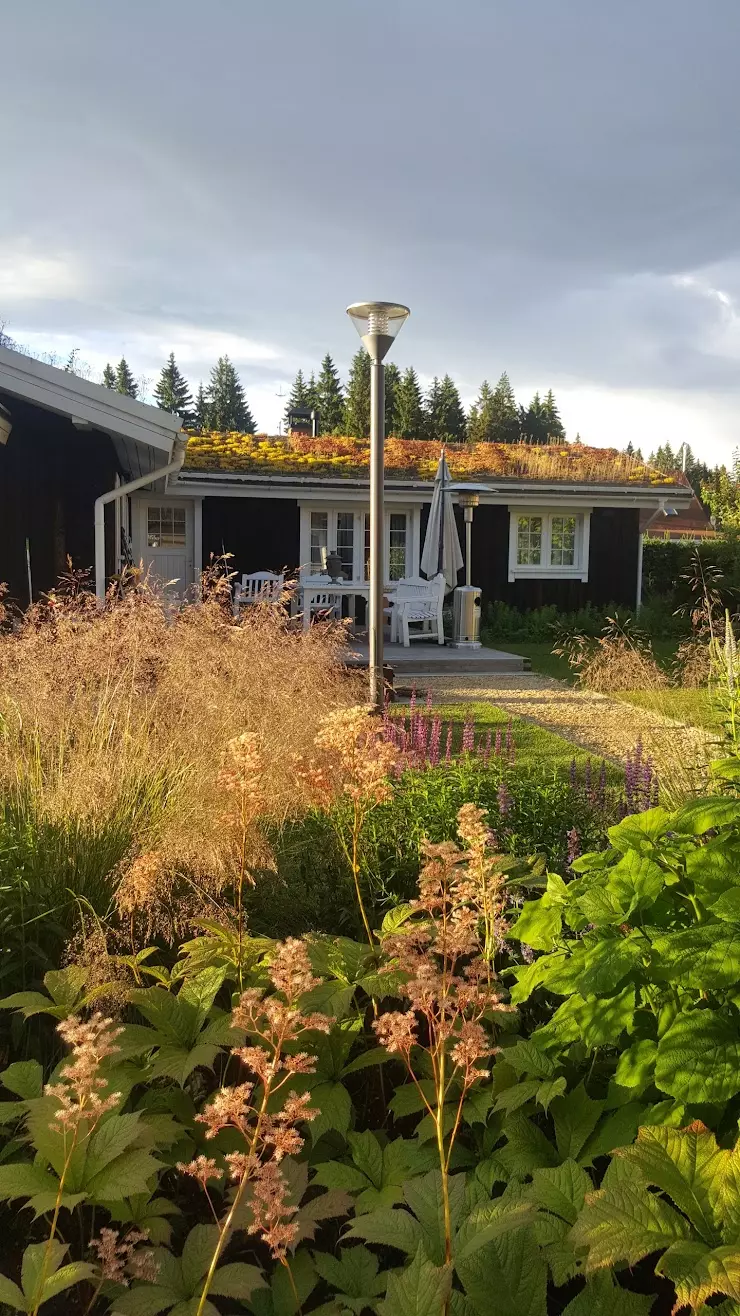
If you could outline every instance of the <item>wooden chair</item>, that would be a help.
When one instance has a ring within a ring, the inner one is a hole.
[[[242,575],[241,581],[235,583],[233,601],[234,616],[238,617],[240,607],[257,603],[281,604],[284,599],[285,573],[274,573],[266,570]]]
[[[444,645],[443,606],[445,587],[444,577],[441,573],[431,580],[422,580],[418,577],[412,580],[400,581],[393,597],[391,611],[391,642],[402,642],[405,647],[409,647],[411,639],[429,640],[436,638],[439,645]],[[410,632],[409,623],[421,623],[421,630]]]
[[[309,631],[312,616],[319,615],[324,619],[340,620],[342,595],[331,591],[332,578],[326,573],[302,577],[301,585],[301,595],[304,630]]]

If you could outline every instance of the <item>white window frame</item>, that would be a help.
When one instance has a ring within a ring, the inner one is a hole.
[[[352,512],[354,516],[352,581],[366,583],[364,566],[365,546],[365,517],[369,510],[368,506],[316,503],[300,504],[300,544],[301,576],[311,575],[315,570],[311,563],[311,551],[310,534],[312,512],[327,513],[328,551],[336,547],[337,517],[339,513]],[[419,575],[420,507],[390,504],[386,506],[384,558],[387,570],[390,554],[390,518],[392,514],[403,513],[407,519],[406,554],[406,575],[410,577]],[[385,584],[390,586],[393,582],[386,580]]]
[[[510,521],[508,578],[510,583],[520,579],[576,579],[587,583],[588,577],[591,509],[560,507],[509,506]],[[574,561],[573,566],[550,565],[553,517],[576,517],[576,529]],[[519,517],[538,517],[542,519],[542,561],[538,564],[521,564],[517,562],[518,542],[518,521]]]

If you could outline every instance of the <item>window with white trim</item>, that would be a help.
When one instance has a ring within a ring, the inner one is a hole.
[[[573,512],[568,510],[522,509],[511,508],[510,516],[509,581],[529,577],[547,578],[572,577],[587,581],[590,519],[590,511]]]
[[[370,518],[368,511],[323,507],[301,508],[301,556],[311,574],[324,573],[328,554],[335,550],[340,558],[344,577],[349,581],[366,582],[369,577]],[[411,511],[389,511],[385,514],[385,564],[387,582],[395,581],[414,573],[412,536],[419,519]]]

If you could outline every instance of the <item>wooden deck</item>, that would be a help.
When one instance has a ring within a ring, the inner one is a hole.
[[[393,669],[397,678],[426,674],[471,673],[488,674],[525,672],[529,666],[528,660],[519,655],[496,649],[485,647],[477,649],[457,649],[432,643],[416,641],[407,648],[401,645],[386,643],[384,647],[384,663]],[[368,667],[368,645],[359,641],[351,643],[347,653],[347,666]]]

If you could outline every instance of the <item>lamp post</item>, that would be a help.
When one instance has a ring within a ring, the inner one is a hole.
[[[384,694],[383,667],[383,611],[385,576],[384,563],[384,476],[385,401],[384,360],[397,334],[410,313],[408,308],[402,305],[379,301],[353,304],[347,310],[371,359],[370,434],[370,545],[368,622],[369,648],[370,704],[376,710],[382,709]]]

